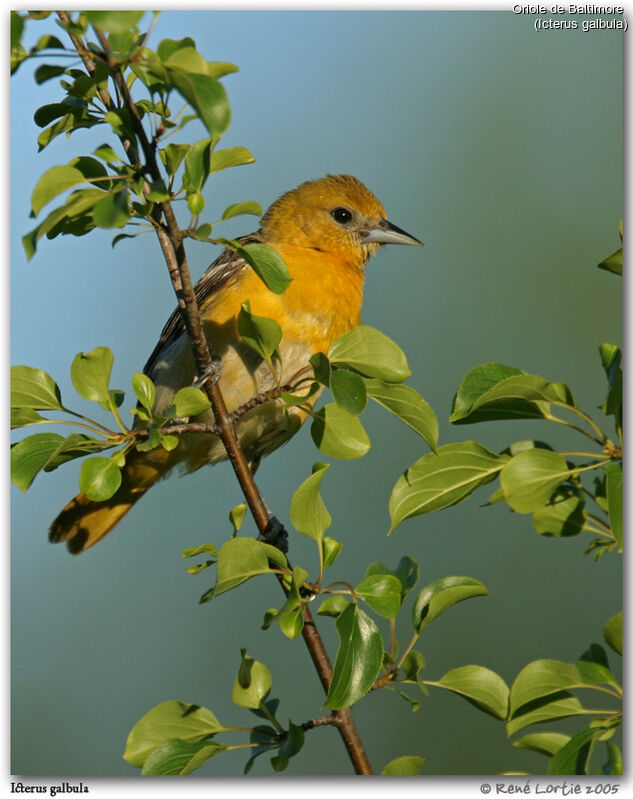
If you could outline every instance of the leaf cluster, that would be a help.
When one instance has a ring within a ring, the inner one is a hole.
[[[171,405],[161,416],[154,412],[156,389],[150,378],[140,373],[134,373],[132,386],[138,405],[129,412],[138,419],[134,426],[128,426],[122,418],[119,409],[126,397],[122,390],[109,388],[114,359],[109,347],[98,347],[87,353],[79,352],[71,364],[70,374],[73,386],[80,397],[95,404],[110,414],[113,422],[110,427],[91,417],[63,405],[60,389],[54,379],[43,370],[28,366],[13,366],[11,372],[11,428],[15,429],[38,425],[68,425],[76,431],[65,436],[51,432],[35,433],[13,444],[11,450],[11,481],[24,492],[41,471],[48,472],[71,460],[90,455],[82,464],[79,482],[80,490],[93,501],[105,501],[115,494],[122,481],[121,471],[131,450],[146,451],[159,447],[168,452],[178,446],[179,438],[173,432],[185,429],[189,418],[204,413],[211,405],[201,389],[191,386],[177,391]],[[111,456],[95,455],[110,449],[115,449]],[[55,418],[55,412],[61,412],[63,418]]]
[[[41,64],[34,75],[38,84],[58,78],[63,94],[59,99],[37,109],[33,119],[42,130],[37,140],[41,151],[62,134],[69,136],[79,129],[100,126],[116,137],[117,147],[104,142],[90,154],[73,158],[68,164],[54,166],[42,175],[31,196],[31,215],[36,218],[49,204],[63,195],[63,201],[22,238],[27,257],[32,258],[41,239],[67,235],[82,236],[96,228],[127,231],[116,234],[111,245],[156,229],[166,204],[185,202],[191,216],[181,235],[197,241],[211,242],[230,248],[246,260],[273,291],[282,291],[291,279],[281,257],[263,244],[244,244],[211,234],[216,225],[241,214],[261,215],[261,206],[252,200],[230,204],[214,222],[199,219],[206,203],[202,192],[209,177],[221,170],[255,162],[252,153],[245,147],[218,148],[231,120],[230,104],[221,79],[239,69],[231,63],[205,61],[190,36],[180,40],[164,39],[154,51],[148,47],[149,31],[142,34],[137,26],[145,12],[137,11],[59,12],[58,25],[70,36],[75,49],[66,48],[56,37],[44,36],[28,54],[19,44],[25,20],[34,16],[12,12],[12,45],[21,62],[32,57],[67,56],[68,64]],[[172,141],[192,120],[201,120],[208,136],[194,143]],[[83,57],[81,67],[76,63],[77,52]],[[88,39],[93,31],[98,41]]]
[[[607,396],[601,408],[604,415],[614,417],[617,437],[614,442],[589,415],[578,407],[568,386],[497,363],[489,363],[473,368],[464,378],[455,395],[451,420],[455,425],[510,419],[541,419],[570,428],[591,441],[593,449],[575,452],[558,452],[541,440],[517,441],[498,453],[493,453],[474,440],[445,445],[415,462],[396,483],[390,498],[391,532],[405,519],[451,506],[463,501],[476,489],[498,479],[498,486],[487,504],[506,503],[513,512],[532,515],[534,527],[541,534],[551,536],[570,536],[585,531],[599,536],[588,547],[598,557],[606,551],[622,551],[622,438],[621,351],[616,345],[602,344],[600,352],[607,378]],[[587,475],[594,477],[592,488],[582,479]],[[566,416],[576,417],[576,422],[570,421]],[[558,416],[553,409],[565,412]]]

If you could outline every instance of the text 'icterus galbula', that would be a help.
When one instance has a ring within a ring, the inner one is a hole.
[[[250,399],[275,387],[275,380],[267,363],[240,339],[236,322],[243,302],[249,301],[252,314],[275,319],[282,327],[280,386],[307,367],[312,354],[326,352],[336,339],[360,323],[365,265],[383,243],[415,245],[422,243],[386,220],[383,206],[361,182],[352,176],[338,175],[307,182],[280,197],[262,217],[260,230],[238,239],[239,243],[260,242],[274,249],[285,261],[293,279],[283,294],[272,293],[244,260],[234,253],[225,250],[207,270],[194,288],[211,353],[221,358],[222,369],[219,384],[229,412],[242,407]],[[49,529],[51,542],[66,541],[70,552],[79,553],[103,538],[154,483],[180,464],[189,473],[227,457],[219,437],[206,433],[184,433],[178,446],[169,452],[160,447],[143,453],[132,449],[123,468],[121,486],[111,499],[98,503],[79,493],[60,513]],[[167,321],[161,336],[143,371],[156,383],[155,413],[162,414],[172,403],[175,392],[196,380],[194,357],[179,309]],[[236,430],[241,446],[254,470],[262,457],[282,445],[297,431],[308,415],[305,410],[277,399],[256,406],[237,421]],[[211,410],[189,421],[214,422]],[[315,404],[319,394],[312,395],[307,401],[309,408]]]

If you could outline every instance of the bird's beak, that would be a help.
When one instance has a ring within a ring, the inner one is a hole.
[[[398,244],[417,246],[424,246],[422,242],[415,237],[401,229],[384,218],[378,225],[364,232],[363,243]]]

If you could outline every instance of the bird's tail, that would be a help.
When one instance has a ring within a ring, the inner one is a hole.
[[[148,454],[131,451],[122,470],[122,482],[116,493],[109,500],[98,502],[90,499],[81,492],[66,505],[51,525],[49,532],[49,540],[55,543],[65,541],[68,549],[73,554],[79,554],[99,541],[116,525],[131,508],[168,470],[168,453],[160,447]]]

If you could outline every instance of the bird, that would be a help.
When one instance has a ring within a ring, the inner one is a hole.
[[[282,294],[272,293],[247,263],[236,252],[226,249],[206,270],[194,288],[205,334],[212,354],[221,361],[219,385],[229,413],[241,407],[256,396],[286,382],[308,367],[311,355],[327,351],[334,341],[360,323],[366,263],[384,244],[421,245],[420,240],[388,221],[381,202],[361,181],[350,175],[340,174],[307,181],[279,197],[262,216],[259,230],[237,239],[240,244],[258,243],[267,245],[283,258],[293,279]],[[157,481],[167,476],[177,465],[186,474],[226,458],[225,448],[217,435],[206,433],[184,433],[177,447],[169,452],[161,447],[143,452],[133,449],[127,454],[120,487],[110,499],[97,503],[81,492],[65,506],[50,526],[49,541],[65,543],[72,554],[83,552],[102,539]],[[317,401],[319,392],[307,397],[305,406],[287,405],[280,398],[255,406],[236,422],[236,435],[254,473],[262,457],[277,449],[298,431]],[[197,380],[194,358],[181,313],[177,308],[167,320],[159,339],[143,370],[156,385],[155,414],[161,414],[172,404],[175,392]],[[268,363],[240,339],[236,319],[245,301],[249,301],[251,314],[276,319],[284,333],[279,346],[281,372],[276,383]],[[211,409],[188,421],[214,422]]]

